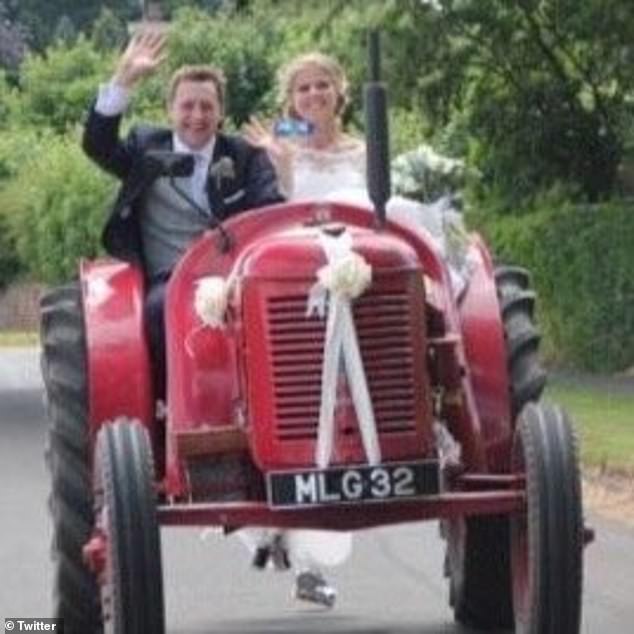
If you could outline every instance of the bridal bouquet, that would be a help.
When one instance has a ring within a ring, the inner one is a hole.
[[[451,158],[438,154],[430,145],[423,144],[413,150],[397,156],[392,162],[391,176],[395,194],[414,199],[427,203],[432,202],[442,196],[453,193],[462,188],[469,176],[476,175],[476,171],[468,168],[463,160]]]

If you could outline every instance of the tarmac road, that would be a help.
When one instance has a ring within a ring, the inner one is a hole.
[[[286,573],[251,571],[243,545],[234,537],[226,538],[214,533],[202,539],[199,531],[187,529],[163,529],[163,542],[168,628],[170,634],[419,634],[463,634],[467,632],[454,624],[447,603],[447,590],[442,574],[442,545],[435,522],[362,532],[356,537],[354,553],[347,564],[335,570],[333,577],[340,592],[337,608],[329,612],[294,603],[290,597],[291,577]],[[42,457],[45,433],[37,359],[35,350],[0,349],[0,569],[3,575],[0,591],[0,628],[5,617],[48,617],[50,588],[48,547],[50,534],[46,509],[47,480]],[[591,516],[598,540],[587,550],[583,634],[628,634],[634,621],[634,530]]]

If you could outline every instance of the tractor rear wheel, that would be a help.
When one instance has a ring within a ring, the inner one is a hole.
[[[97,584],[92,572],[85,565],[82,556],[82,548],[91,535],[93,524],[93,501],[90,480],[90,444],[88,420],[88,393],[85,336],[81,291],[78,283],[51,290],[41,301],[41,342],[42,346],[41,367],[45,387],[47,414],[49,425],[46,456],[51,479],[49,506],[53,527],[52,547],[51,551],[54,564],[53,585],[53,615],[63,620],[66,634],[93,634],[102,631]]]
[[[482,516],[449,521],[446,528],[448,541],[447,554],[447,573],[450,578],[450,600],[456,620],[468,626],[483,629],[509,628],[513,623],[512,590],[510,568],[510,539],[509,518],[505,516]],[[535,294],[530,285],[530,276],[525,269],[513,266],[498,266],[494,273],[506,344],[511,413],[513,422],[527,403],[538,400],[546,384],[546,373],[539,360],[538,350],[541,337],[534,320]]]
[[[513,422],[526,403],[538,400],[545,386],[547,377],[538,355],[541,336],[534,319],[535,293],[531,288],[529,273],[523,268],[512,266],[498,266],[495,271],[495,278],[506,342],[507,360],[507,368],[509,373],[511,414]]]
[[[106,424],[100,429],[96,442],[94,481],[98,531],[105,537],[106,551],[105,571],[101,592],[104,626],[107,633],[118,634],[164,634],[163,586],[159,527],[157,517],[153,458],[148,433],[140,422],[122,418]]]
[[[505,516],[477,516],[451,520],[444,524],[445,536],[447,540],[446,574],[449,578],[450,590],[450,604],[453,608],[455,620],[468,627],[484,630],[495,630],[511,627],[513,620],[509,552],[509,519]]]
[[[515,630],[517,634],[531,634],[538,631],[547,634],[578,634],[580,630],[583,565],[583,529],[581,489],[576,443],[571,424],[562,409],[548,404],[528,404],[519,417],[512,454],[512,467],[514,472],[525,475],[527,502],[526,511],[513,517],[511,524],[511,550],[513,601],[515,614]]]

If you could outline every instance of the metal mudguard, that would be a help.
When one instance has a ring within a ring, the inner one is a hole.
[[[143,321],[144,282],[140,270],[130,264],[114,260],[98,260],[94,261],[83,261],[80,266],[80,278],[82,287],[86,333],[89,398],[90,425],[93,436],[104,421],[111,420],[121,416],[136,418],[149,426],[153,420],[153,396],[151,386],[150,362]]]

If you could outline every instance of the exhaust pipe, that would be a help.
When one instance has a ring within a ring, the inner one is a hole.
[[[374,206],[377,217],[379,229],[384,226],[386,218],[386,204],[390,197],[391,193],[388,120],[387,113],[387,91],[384,84],[380,79],[380,47],[379,32],[371,31],[368,37],[368,56],[369,78],[364,87],[364,102],[366,133],[367,163],[367,184],[369,197]]]

